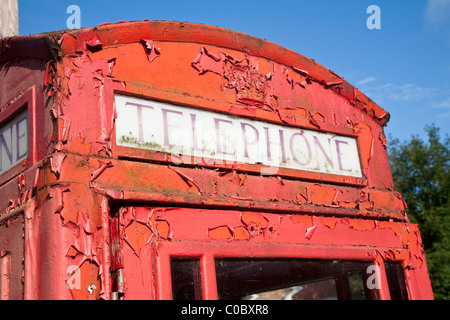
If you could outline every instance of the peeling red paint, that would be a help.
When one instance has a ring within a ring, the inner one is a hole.
[[[233,229],[234,239],[235,240],[250,240],[251,235],[250,234],[247,228],[243,226],[239,226]]]
[[[216,73],[221,76],[225,75],[224,74],[223,67],[226,62],[227,56],[221,53],[219,57],[210,52],[203,46],[199,54],[192,63],[192,67],[194,67],[201,74],[208,72],[212,72]]]
[[[99,267],[95,264],[88,261],[85,261],[80,267],[76,269],[74,273],[71,276],[71,278],[79,279],[79,282],[88,286],[84,287],[78,287],[74,285],[71,290],[74,300],[92,300],[92,297],[98,297],[101,285],[99,274],[100,272]]]
[[[322,217],[320,218],[323,225],[331,229],[334,229],[336,225],[340,220],[341,219],[329,217]]]
[[[306,230],[305,237],[306,238],[309,240],[311,240],[312,237],[317,227],[318,226],[313,226],[311,227]]]
[[[199,193],[202,194],[203,192],[201,188],[196,184],[194,180],[185,174],[183,173],[179,170],[173,168],[169,166],[169,168],[173,170],[175,172],[190,186],[192,185],[196,187],[197,188]]]
[[[312,217],[311,216],[297,215],[293,215],[292,217],[291,215],[291,220],[295,223],[299,223],[303,224],[306,228],[312,227],[313,223],[312,221]]]
[[[64,207],[63,196],[63,192],[66,192],[70,190],[70,186],[68,185],[55,185],[57,186],[52,186],[48,191],[49,197],[53,198],[55,204],[53,213],[61,213],[61,212]]]
[[[267,227],[268,223],[268,221],[262,214],[255,212],[243,212],[241,218],[242,221],[245,225],[250,226],[248,225],[253,225],[257,226],[262,229]]]
[[[371,220],[361,220],[357,221],[349,220],[345,220],[345,224],[346,223],[354,229],[360,231],[373,230],[375,227],[375,222]]]
[[[336,198],[337,193],[336,189],[316,184],[315,184],[308,186],[308,201],[312,203],[327,205],[333,205],[334,201]]]
[[[24,187],[26,184],[26,179],[24,175],[22,174],[21,173],[18,177],[18,190],[21,191]]]
[[[233,236],[230,230],[227,226],[222,226],[214,228],[208,230],[208,237],[214,240],[228,240],[232,239]]]
[[[87,32],[83,34],[76,37],[76,43],[77,51],[82,52],[86,52],[84,51],[90,50],[90,51],[99,49],[103,44],[99,36],[96,32],[92,31],[93,32]]]
[[[111,162],[105,163],[100,162],[100,167],[94,171],[92,172],[90,181],[90,185],[92,188],[92,183],[108,168],[109,168],[113,166]]]
[[[145,50],[145,52],[148,58],[149,62],[151,62],[155,59],[160,56],[160,54],[159,50],[154,47],[154,43],[152,40],[148,40],[142,39],[140,42],[143,46]]]
[[[159,236],[164,239],[171,239],[172,237],[171,233],[170,232],[170,227],[169,223],[165,220],[156,220],[156,229],[157,231]]]
[[[373,139],[370,128],[369,126],[363,123],[358,123],[358,124],[354,126],[355,130],[359,131],[359,135],[360,137],[359,142],[363,163],[362,162],[363,168],[368,168],[369,164],[369,161],[372,156],[372,147]]]
[[[147,226],[137,222],[133,222],[125,228],[126,238],[127,236],[127,241],[138,257],[139,257],[141,248],[145,247],[149,240],[152,234],[151,230]]]
[[[266,41],[219,28],[179,23],[147,21],[102,25],[95,28],[57,32],[48,35],[0,39],[0,78],[5,85],[0,90],[0,124],[25,107],[29,116],[29,157],[1,176],[0,251],[4,257],[7,230],[22,225],[14,249],[22,248],[19,265],[23,297],[30,299],[110,299],[114,295],[120,298],[171,298],[169,257],[201,257],[202,280],[207,279],[202,298],[217,298],[217,291],[208,269],[217,254],[235,257],[284,257],[370,260],[382,268],[385,261],[401,261],[406,276],[409,298],[432,297],[419,229],[408,221],[405,212],[406,204],[393,185],[383,128],[389,119],[389,114],[335,73],[312,60]],[[214,158],[195,157],[117,145],[115,93],[146,98],[295,128],[354,137],[357,141],[363,174],[361,178],[278,168],[269,168],[259,163],[224,162]],[[388,299],[389,293],[383,288],[379,297]]]
[[[249,106],[244,107],[246,108],[235,107],[237,106],[231,106],[231,108],[227,111],[231,114],[236,115],[255,117],[256,115],[256,108]]]
[[[51,158],[51,171],[55,174],[58,179],[59,177],[62,165],[63,162],[66,156],[65,154],[61,153],[55,153],[57,154],[53,154]]]

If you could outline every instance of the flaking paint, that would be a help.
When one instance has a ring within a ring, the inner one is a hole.
[[[400,260],[410,281],[409,293],[411,298],[432,298],[418,226],[408,223],[403,198],[394,189],[387,153],[383,126],[387,124],[389,114],[335,73],[312,60],[266,41],[218,28],[171,22],[146,22],[100,25],[96,28],[54,33],[50,35],[1,39],[0,46],[1,77],[6,88],[14,88],[11,93],[1,88],[0,105],[3,111],[15,106],[29,87],[36,86],[34,107],[43,115],[32,127],[37,137],[33,163],[24,161],[14,179],[2,178],[0,190],[6,197],[1,200],[0,227],[7,229],[18,215],[24,215],[24,282],[23,297],[29,299],[110,299],[116,270],[124,269],[125,298],[152,298],[161,296],[151,275],[160,272],[155,262],[158,243],[202,243],[213,246],[215,242],[237,244],[236,250],[244,252],[246,244],[258,243],[326,247],[331,255],[345,246],[356,251],[367,245],[367,257],[381,264],[386,260]],[[123,149],[115,145],[114,122],[117,116],[114,103],[115,91],[291,126],[355,136],[358,140],[364,179],[282,170],[263,175],[264,168],[235,163],[230,164],[216,163],[210,159],[193,159],[184,156]],[[30,57],[27,52],[27,42],[37,47]],[[80,282],[77,288],[70,287],[67,282],[77,278]],[[125,205],[131,202],[145,203],[145,206]],[[144,264],[150,269],[142,272]]]

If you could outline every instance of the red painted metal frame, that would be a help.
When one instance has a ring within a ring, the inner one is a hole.
[[[11,256],[10,252],[4,252],[0,257],[0,281],[1,285],[0,290],[1,293],[0,300],[9,300],[10,296],[9,289],[10,291],[10,280],[9,282],[11,275]]]
[[[269,246],[263,243],[207,243],[201,242],[195,243],[172,242],[170,243],[153,243],[154,252],[153,256],[154,260],[155,287],[157,292],[156,299],[165,300],[172,300],[170,264],[171,257],[194,258],[199,258],[200,260],[202,291],[202,298],[205,300],[217,300],[217,292],[215,268],[215,258],[243,258],[247,257],[256,258],[283,258],[343,260],[371,261],[380,267],[378,282],[380,288],[378,292],[381,300],[390,300],[390,295],[383,263],[376,263],[376,260],[369,258],[373,250],[372,248],[366,248],[362,247],[358,248],[342,247],[335,249],[325,246],[315,246],[292,244],[272,244]]]
[[[121,237],[121,258],[124,270],[126,288],[125,298],[135,298],[171,300],[172,296],[170,261],[171,257],[200,259],[202,299],[217,299],[217,293],[214,258],[287,258],[370,261],[379,268],[376,274],[379,298],[383,300],[390,299],[389,287],[385,273],[384,261],[401,262],[404,270],[405,282],[410,299],[429,299],[432,294],[425,281],[427,276],[426,263],[422,258],[414,242],[418,240],[415,235],[416,226],[397,222],[385,222],[377,224],[371,221],[318,217],[314,218],[290,213],[278,214],[185,208],[172,208],[136,207],[127,209],[128,217],[123,217],[123,228],[115,237]],[[154,219],[167,222],[170,230],[162,238]],[[140,286],[141,280],[149,281],[151,275],[153,290]],[[222,236],[212,236],[211,231],[218,228],[225,230]],[[247,228],[248,237],[238,236],[237,230]],[[413,266],[418,262],[424,264],[419,268]],[[269,226],[276,232],[271,236]],[[252,225],[258,232],[249,231]],[[330,230],[329,222],[335,226]],[[235,226],[243,222],[244,226]],[[149,238],[149,228],[152,232]],[[142,230],[147,230],[145,236]],[[309,230],[313,231],[308,235]]]
[[[350,84],[330,70],[299,54],[265,40],[221,28],[178,22],[143,21],[102,25],[95,28],[56,32],[35,36],[0,39],[0,58],[2,80],[16,97],[2,96],[0,123],[9,120],[27,104],[29,119],[29,157],[2,175],[0,183],[1,198],[0,227],[12,232],[13,222],[18,231],[15,236],[25,241],[24,267],[21,258],[16,271],[24,277],[23,296],[28,299],[110,299],[115,280],[110,273],[120,269],[115,256],[123,253],[125,285],[139,279],[136,286],[127,288],[134,298],[170,298],[170,256],[198,256],[201,261],[203,295],[205,299],[217,299],[214,259],[216,255],[232,257],[273,255],[307,258],[355,258],[376,263],[382,269],[380,298],[389,299],[384,271],[384,260],[402,261],[410,299],[432,299],[432,293],[418,227],[409,223],[405,213],[405,203],[393,185],[383,130],[389,119],[388,113]],[[281,169],[273,176],[261,175],[261,165],[240,164],[222,167],[210,164],[201,165],[186,157],[184,165],[171,166],[174,155],[121,147],[115,144],[114,93],[119,93],[300,128],[357,137],[364,177],[358,178]],[[119,205],[129,203],[164,208],[191,208],[188,215],[181,218],[172,213],[161,218],[174,232],[173,237],[142,221],[130,220],[137,233],[130,234],[139,247],[137,253],[128,243],[126,226],[118,226],[119,249],[110,237],[112,216]],[[248,223],[241,219],[237,209],[275,224],[286,218],[290,224],[275,239],[251,234]],[[225,76],[225,64],[229,75],[240,68],[247,72],[244,81],[251,89],[246,96],[236,86],[222,90],[229,80]],[[78,267],[81,284],[79,289],[68,288],[68,267]],[[325,218],[340,224],[341,232],[325,225]],[[252,91],[251,84],[262,77],[264,85]],[[194,216],[201,209],[206,210],[200,220]],[[234,209],[234,220],[226,220]],[[352,239],[342,229],[351,230]],[[17,217],[23,218],[24,224],[18,223]],[[1,251],[13,250],[2,246]],[[140,266],[147,268],[144,275]]]

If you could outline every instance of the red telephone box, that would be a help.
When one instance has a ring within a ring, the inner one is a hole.
[[[418,226],[407,221],[404,201],[394,187],[383,130],[390,115],[337,74],[310,59],[272,43],[237,32],[191,23],[145,21],[103,25],[93,28],[0,39],[0,153],[0,233],[1,297],[5,299],[433,299]]]

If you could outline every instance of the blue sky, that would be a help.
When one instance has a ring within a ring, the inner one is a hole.
[[[440,128],[442,137],[450,131],[450,0],[307,0],[271,0],[230,0],[222,1],[200,0],[166,0],[162,1],[146,0],[95,0],[19,0],[19,27],[21,35],[35,34],[43,32],[66,29],[66,22],[70,15],[65,12],[69,5],[78,5],[81,10],[81,27],[91,27],[106,22],[148,20],[169,20],[208,24],[242,32],[274,42],[304,55],[331,69],[357,87],[391,114],[391,119],[385,131],[387,135],[403,140],[415,135],[425,137],[424,126],[433,123]],[[369,5],[377,5],[381,10],[381,29],[368,30],[366,22],[370,15],[366,12]]]

